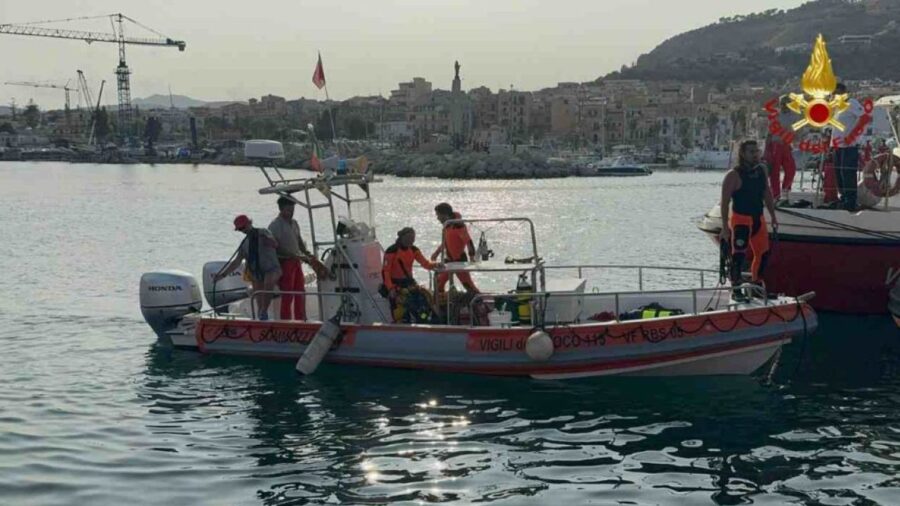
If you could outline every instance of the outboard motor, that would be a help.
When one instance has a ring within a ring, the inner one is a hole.
[[[204,297],[210,307],[217,308],[217,312],[223,312],[227,310],[227,305],[248,297],[248,285],[243,279],[244,268],[243,264],[237,269],[226,277],[214,283],[213,278],[228,262],[222,261],[213,261],[206,263],[203,267],[203,281]]]
[[[890,293],[888,306],[893,318],[899,328],[900,326],[900,280],[894,286]]]
[[[164,337],[165,332],[176,327],[181,319],[187,314],[200,311],[202,307],[200,290],[195,278],[189,273],[177,270],[143,273],[140,282],[140,299],[141,311],[146,321],[160,337]]]

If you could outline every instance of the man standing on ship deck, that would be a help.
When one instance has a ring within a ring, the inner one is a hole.
[[[246,269],[245,274],[251,282],[254,292],[264,292],[250,299],[260,308],[259,315],[259,320],[264,321],[269,319],[268,310],[272,298],[271,294],[282,274],[276,254],[277,242],[272,235],[269,230],[253,227],[251,218],[243,214],[237,216],[233,222],[235,229],[245,235],[236,252],[232,261],[222,268],[213,278],[213,282],[218,282],[239,267],[242,261],[246,260]]]
[[[308,250],[300,234],[299,224],[293,219],[295,204],[291,199],[282,196],[278,200],[279,214],[270,224],[268,229],[279,244],[276,251],[282,274],[279,283],[279,289],[283,292],[301,292],[305,290],[304,276],[302,268],[302,262],[310,263],[317,275],[320,279],[329,277],[328,269],[312,254]],[[298,294],[283,294],[281,295],[280,318],[286,320],[306,320],[305,303],[305,297]]]
[[[446,225],[446,221],[463,219],[461,214],[454,211],[450,204],[442,202],[434,208],[438,220],[442,226],[442,241],[431,257],[432,262],[436,261],[444,251],[446,262],[467,262],[475,257],[475,248],[465,223]],[[468,272],[461,271],[453,273],[468,292],[480,293]],[[442,272],[437,275],[436,288],[438,293],[443,292],[452,274]]]
[[[849,107],[836,117],[844,126],[843,130],[832,128],[832,141],[835,147],[835,168],[842,207],[847,210],[853,212],[857,210],[857,191],[859,163],[859,150],[858,139],[853,138],[852,132],[865,112],[859,101],[852,97],[848,101]],[[835,95],[848,94],[848,89],[844,83],[838,83],[834,91]]]
[[[770,135],[770,139],[765,148],[764,158],[769,167],[770,188],[773,194],[773,198],[777,200],[783,195],[785,199],[789,199],[789,194],[796,171],[796,166],[792,151],[791,143],[785,142],[779,135]],[[783,96],[780,101],[780,112],[778,118],[779,123],[786,129],[801,117],[792,112],[787,106],[790,102],[789,96]],[[782,168],[784,172],[784,181],[781,180]]]
[[[760,162],[760,152],[756,141],[748,140],[741,143],[739,153],[739,165],[728,172],[723,182],[721,200],[722,229],[719,238],[724,241],[730,241],[732,255],[731,280],[733,287],[741,283],[741,269],[747,254],[748,246],[754,256],[751,266],[752,282],[758,282],[764,270],[768,256],[769,244],[768,233],[762,207],[768,209],[776,234],[778,225],[773,198],[764,166]]]

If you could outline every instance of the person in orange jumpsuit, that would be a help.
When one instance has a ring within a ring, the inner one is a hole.
[[[431,260],[435,262],[444,251],[446,262],[466,262],[475,257],[475,248],[466,225],[461,223],[446,225],[448,220],[458,220],[462,218],[460,213],[454,211],[451,205],[447,203],[440,203],[434,209],[438,220],[443,226],[443,236],[442,243],[432,255]],[[480,293],[468,272],[456,272],[453,273],[467,291],[474,293]],[[450,278],[450,274],[443,272],[438,274],[436,288],[438,294],[443,292]]]
[[[413,228],[405,227],[398,232],[396,242],[385,250],[384,260],[382,272],[384,286],[391,292],[401,288],[408,288],[418,286],[412,272],[413,262],[417,262],[427,270],[433,270],[439,265],[431,262],[425,258],[420,249],[414,245],[416,236]]]
[[[415,245],[415,230],[410,227],[405,227],[398,232],[396,242],[385,250],[382,274],[383,281],[395,320],[399,321],[403,316],[401,291],[407,295],[414,291],[428,291],[419,287],[413,275],[413,263],[416,262],[426,269],[431,270],[443,268],[443,264],[430,262]],[[431,297],[429,293],[426,297],[431,303]]]
[[[740,144],[739,165],[728,172],[723,182],[721,201],[722,229],[719,238],[724,241],[730,241],[732,257],[731,280],[733,285],[738,285],[742,282],[741,275],[743,263],[749,249],[753,255],[751,274],[753,282],[758,282],[761,278],[768,257],[769,239],[762,207],[767,207],[776,235],[778,225],[772,192],[769,186],[764,167],[760,162],[760,151],[755,141],[749,140]]]

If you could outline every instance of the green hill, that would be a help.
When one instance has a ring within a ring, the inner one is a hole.
[[[639,58],[633,67],[627,67],[606,77],[657,80],[683,80],[725,83],[736,82],[769,83],[797,79],[808,64],[812,43],[819,32],[825,36],[836,74],[842,79],[873,79],[900,80],[900,0],[817,0],[788,11],[774,9],[760,13],[721,19],[716,23],[672,37]]]

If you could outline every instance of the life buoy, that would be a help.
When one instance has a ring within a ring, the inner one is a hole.
[[[900,158],[889,152],[876,155],[863,169],[863,184],[868,191],[874,196],[878,198],[891,197],[900,194]],[[891,172],[897,172],[897,177],[893,185],[889,188]]]

